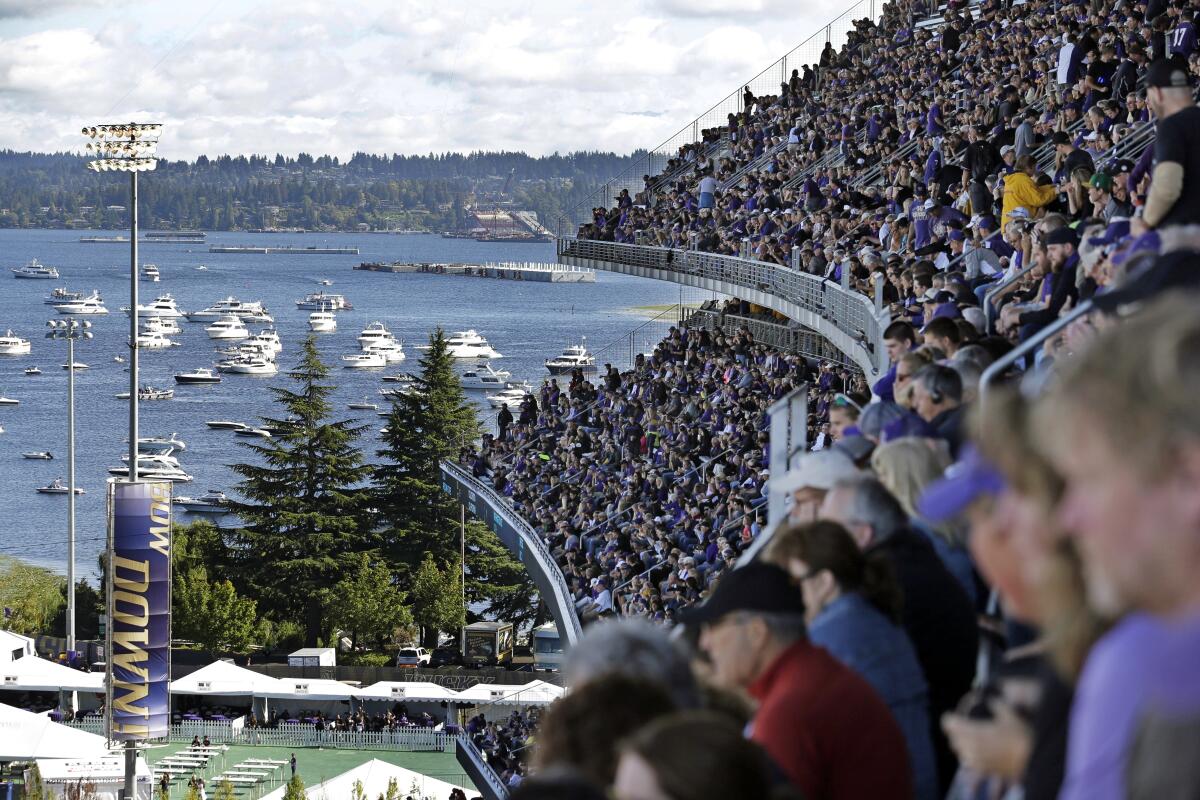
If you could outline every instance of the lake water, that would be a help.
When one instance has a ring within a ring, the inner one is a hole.
[[[373,455],[381,420],[369,411],[349,411],[345,404],[369,397],[384,409],[381,375],[418,369],[419,345],[438,324],[448,331],[475,328],[505,357],[495,364],[536,385],[548,375],[542,363],[584,335],[602,363],[607,354],[629,349],[618,341],[644,321],[629,310],[637,306],[677,303],[681,293],[676,285],[600,272],[594,284],[552,284],[425,274],[399,275],[352,270],[364,261],[431,261],[481,263],[489,261],[554,261],[553,244],[488,244],[433,235],[215,233],[203,244],[141,244],[139,260],[159,266],[160,283],[140,282],[141,303],[168,292],[186,312],[205,308],[228,295],[264,302],[283,341],[279,375],[271,377],[228,375],[216,386],[175,386],[172,374],[212,365],[219,357],[202,324],[181,321],[180,346],[163,351],[141,351],[141,384],[176,388],[175,399],[140,403],[141,436],[178,434],[188,446],[178,457],[194,482],[176,485],[175,493],[196,496],[211,488],[232,491],[237,479],[227,465],[254,457],[230,431],[209,430],[204,421],[222,419],[254,423],[259,416],[276,414],[267,387],[292,382],[282,372],[296,362],[310,311],[297,309],[294,301],[319,289],[322,278],[333,281],[326,291],[346,295],[355,310],[338,313],[338,332],[317,336],[322,356],[331,367],[338,416],[359,416],[369,425],[363,449]],[[0,356],[0,394],[21,401],[0,411],[0,552],[65,572],[66,496],[37,494],[34,489],[66,474],[66,342],[44,339],[47,319],[60,318],[42,299],[55,287],[101,292],[110,314],[92,317],[94,339],[76,344],[76,360],[91,367],[76,372],[76,482],[88,492],[77,499],[77,573],[92,578],[105,540],[105,481],[126,450],[127,403],[113,396],[128,389],[128,374],[114,356],[127,355],[128,319],[119,309],[128,304],[129,245],[79,243],[80,231],[0,230],[0,264],[11,269],[35,258],[60,270],[61,280],[17,280],[6,268],[0,274],[0,326],[33,341],[30,356]],[[358,351],[356,337],[368,323],[378,320],[404,342],[408,360],[383,370],[341,369],[340,356]],[[359,246],[360,255],[215,254],[207,252],[207,244]],[[469,392],[489,426],[495,418],[481,392]],[[52,451],[54,461],[25,460],[21,451]],[[35,364],[44,374],[26,377],[22,371]]]

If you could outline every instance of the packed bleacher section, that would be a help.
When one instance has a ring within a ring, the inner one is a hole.
[[[513,788],[518,787],[527,770],[527,765],[535,740],[535,733],[542,711],[536,708],[514,709],[505,719],[489,721],[485,714],[478,714],[467,721],[465,733],[480,752],[484,754],[489,765],[505,785]]]
[[[1200,112],[1193,103],[1198,7],[1190,2],[951,5],[940,23],[914,25],[908,7],[886,5],[881,23],[859,22],[846,47],[798,74],[774,97],[746,97],[744,112],[680,152],[666,179],[648,175],[645,189],[596,212],[579,238],[740,255],[807,271],[883,296],[891,319],[883,337],[891,368],[868,390],[833,367],[758,345],[736,319],[763,313],[735,300],[726,312],[727,333],[681,328],[624,374],[609,368],[594,387],[577,374],[566,388],[546,384],[501,434],[462,454],[462,462],[506,496],[546,542],[570,584],[581,618],[626,617],[587,628],[568,665],[569,692],[543,719],[533,777],[524,780],[574,796],[706,798],[769,795],[785,787],[809,797],[1096,798],[1189,796],[1199,790],[1200,695],[1191,667],[1200,655],[1200,466],[1200,318],[1195,312],[1200,269]],[[768,475],[767,406],[807,381],[810,449],[785,475]],[[731,568],[764,535],[767,492],[786,492],[789,509],[755,562]],[[981,379],[1000,358],[1008,364],[995,385]]]

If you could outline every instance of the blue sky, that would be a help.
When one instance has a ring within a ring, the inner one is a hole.
[[[0,147],[24,150],[80,149],[79,127],[106,121],[151,120],[167,123],[159,154],[173,159],[225,153],[404,153],[512,149],[538,154],[588,149],[627,151],[657,144],[814,31],[843,7],[781,0],[610,0],[589,3],[543,0],[515,3],[475,1],[345,0],[335,3],[300,0],[223,0],[115,2],[96,0],[0,0]]]

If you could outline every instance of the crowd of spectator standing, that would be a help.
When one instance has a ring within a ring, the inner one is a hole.
[[[517,421],[461,459],[508,498],[553,551],[588,629],[567,664],[568,693],[541,720],[533,777],[522,781],[524,795],[637,799],[799,796],[814,798],[1185,798],[1200,792],[1200,687],[1192,673],[1200,651],[1200,411],[1200,324],[1193,290],[1200,279],[1200,114],[1193,102],[1197,9],[1191,2],[993,3],[949,9],[943,26],[915,27],[902,4],[887,5],[881,24],[859,21],[845,48],[792,78],[775,97],[744,97],[744,112],[681,153],[676,178],[596,213],[580,237],[748,255],[883,293],[889,318],[883,336],[890,368],[870,389],[843,367],[765,348],[732,318],[726,332],[679,328],[625,373],[608,366],[595,386],[579,375],[527,398]],[[803,384],[809,386],[810,450],[784,476],[768,474],[767,406]],[[982,403],[981,375],[992,363],[1075,309],[1091,310],[1011,367]],[[732,568],[762,535],[768,491],[787,493],[789,513],[754,561]],[[787,144],[727,189],[721,183],[782,139]],[[1112,149],[1148,132],[1149,148]],[[878,182],[856,181],[874,167]]]

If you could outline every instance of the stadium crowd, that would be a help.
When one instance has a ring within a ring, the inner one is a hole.
[[[595,386],[576,373],[564,389],[549,381],[524,401],[519,418],[460,459],[510,500],[550,549],[567,579],[581,619],[595,622],[568,656],[568,692],[540,721],[533,771],[518,796],[697,800],[728,797],[891,798],[1185,798],[1200,792],[1200,687],[1191,674],[1200,650],[1200,411],[1200,319],[1191,290],[1200,279],[1200,114],[1193,102],[1197,5],[1178,1],[1061,3],[950,4],[942,26],[913,26],[902,4],[887,5],[880,25],[859,21],[846,47],[793,77],[775,97],[745,97],[743,112],[680,154],[673,176],[596,213],[579,237],[744,254],[884,293],[889,370],[869,389],[840,367],[763,347],[736,319],[751,312],[738,302],[723,331],[680,327],[625,373],[608,366]],[[767,407],[807,383],[811,450],[784,475],[769,475]],[[1089,310],[1013,364],[983,398],[980,378],[989,366],[1075,309]],[[787,493],[790,510],[760,550],[770,491]]]

